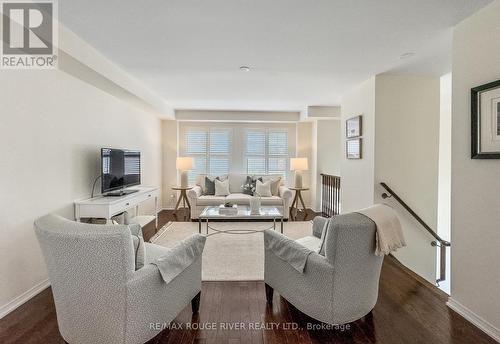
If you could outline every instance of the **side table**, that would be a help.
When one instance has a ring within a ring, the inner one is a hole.
[[[175,186],[171,189],[175,191],[180,191],[180,195],[177,201],[174,211],[174,213],[177,213],[179,206],[182,200],[183,209],[184,208],[185,208],[187,203],[187,206],[190,214],[191,210],[191,208],[187,195],[187,190],[189,190],[193,188],[193,186],[181,187],[183,186]]]
[[[304,190],[305,191],[309,190],[309,188],[300,187],[302,188],[290,187],[289,187],[289,189],[295,191],[295,195],[292,203],[290,209],[290,218],[294,220],[296,216],[299,209],[299,200],[300,200],[304,213],[306,213],[306,208],[301,194]]]

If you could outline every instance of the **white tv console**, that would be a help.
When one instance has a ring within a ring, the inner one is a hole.
[[[154,220],[157,228],[158,226],[158,207],[159,189],[155,187],[138,187],[127,189],[130,190],[137,190],[137,192],[131,193],[123,196],[113,197],[100,196],[82,200],[75,201],[75,215],[76,221],[81,221],[82,218],[102,218],[107,220],[107,223],[110,223],[112,217],[132,208],[136,209],[136,216],[132,221],[138,223],[142,226]],[[154,199],[155,205],[155,214],[150,216],[137,216],[140,204]]]

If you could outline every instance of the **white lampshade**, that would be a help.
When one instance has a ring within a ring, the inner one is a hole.
[[[192,170],[193,168],[194,162],[192,157],[177,157],[176,162],[176,169],[181,171],[185,171]]]
[[[306,158],[290,158],[290,170],[293,171],[307,171],[308,169],[308,159]]]

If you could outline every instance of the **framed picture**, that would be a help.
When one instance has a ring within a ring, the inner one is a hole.
[[[362,136],[362,115],[360,115],[346,120],[346,137],[349,138],[359,137]]]
[[[362,157],[362,140],[361,138],[357,138],[355,139],[351,139],[346,141],[346,158],[349,159],[361,159]]]
[[[500,159],[500,80],[480,86],[471,89],[471,155],[472,159]]]

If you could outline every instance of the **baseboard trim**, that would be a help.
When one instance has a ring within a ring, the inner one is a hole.
[[[500,343],[500,330],[479,316],[457,301],[450,297],[447,303],[446,302],[447,306],[462,316],[485,333],[495,340]]]
[[[44,290],[50,286],[49,280],[46,279],[31,288],[15,298],[4,305],[0,307],[0,319],[1,319],[19,307]]]

